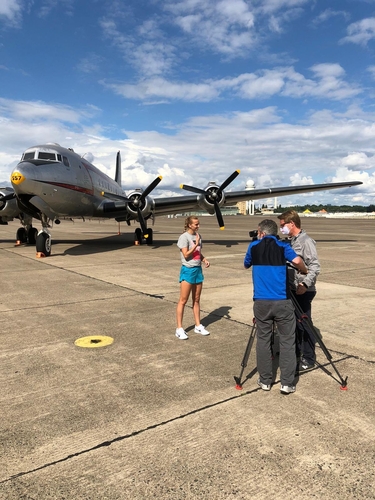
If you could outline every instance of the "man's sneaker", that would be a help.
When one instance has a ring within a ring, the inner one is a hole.
[[[176,337],[182,340],[188,339],[188,335],[186,333],[183,328],[177,328],[175,333]]]
[[[302,358],[302,359],[299,363],[299,370],[304,371],[309,369],[314,368],[315,364],[314,363],[309,361],[304,358]]]
[[[296,387],[294,386],[281,385],[280,392],[283,394],[287,394],[294,393],[296,391]]]
[[[261,379],[258,379],[257,384],[262,390],[266,391],[270,391],[271,387],[271,385],[269,384],[264,384],[259,380]]]
[[[198,333],[205,336],[208,335],[209,335],[209,330],[208,332],[202,324],[198,325],[200,326],[195,326],[194,331],[196,333]]]

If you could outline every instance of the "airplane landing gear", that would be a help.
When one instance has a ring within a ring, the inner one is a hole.
[[[23,227],[19,227],[16,234],[16,245],[21,245],[19,244],[27,243],[27,233],[25,228]]]
[[[35,228],[30,225],[25,225],[27,226],[18,228],[16,235],[16,245],[19,246],[19,245],[28,243],[29,244],[35,244],[38,232],[36,228]]]
[[[144,242],[148,245],[152,245],[153,243],[153,231],[151,228],[147,229],[145,233],[142,233],[142,232],[141,228],[137,228],[135,231],[134,236],[134,244],[136,245],[140,245],[144,243]]]
[[[36,244],[37,234],[38,236],[38,231],[36,228],[32,227],[30,227],[27,233],[28,237],[28,243],[31,244]]]
[[[147,231],[148,238],[147,236],[146,242],[148,245],[152,245],[153,243],[153,232],[152,228],[149,228]]]
[[[39,258],[43,257],[47,257],[51,255],[51,236],[48,229],[50,226],[48,217],[43,213],[41,218],[42,226],[42,230],[37,234],[36,239],[36,257]]]
[[[43,231],[40,231],[36,238],[36,255],[38,258],[42,257],[46,257],[50,256],[51,252],[51,235],[46,232],[42,230]]]

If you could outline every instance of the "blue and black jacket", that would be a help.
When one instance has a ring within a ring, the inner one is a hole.
[[[284,300],[290,298],[287,270],[287,261],[291,261],[295,259],[297,255],[290,245],[283,241],[278,240],[275,236],[268,235],[259,240],[250,243],[244,261],[244,268],[253,267],[254,300]]]

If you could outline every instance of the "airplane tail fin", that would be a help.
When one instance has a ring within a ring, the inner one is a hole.
[[[116,162],[116,166],[115,181],[121,187],[122,187],[121,184],[121,158],[120,151],[117,152]]]

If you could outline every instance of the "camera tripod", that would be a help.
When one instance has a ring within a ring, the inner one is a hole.
[[[331,354],[325,345],[320,335],[307,314],[303,312],[296,298],[292,292],[291,294],[291,299],[295,310],[296,320],[311,337],[320,347],[327,359],[339,378],[340,390],[347,390],[347,377],[343,378],[333,362]],[[254,341],[256,333],[256,322],[254,317],[249,338],[241,364],[241,371],[238,377],[234,376],[237,390],[242,390],[244,384],[241,381],[244,371],[247,365],[250,354]],[[275,328],[276,330],[275,324],[273,324],[271,345],[271,349],[274,344]],[[244,381],[246,381],[249,377],[248,375]]]

